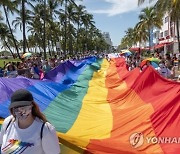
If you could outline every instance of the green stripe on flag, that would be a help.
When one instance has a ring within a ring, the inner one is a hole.
[[[82,101],[88,90],[89,81],[92,79],[94,72],[100,69],[102,61],[102,59],[100,59],[90,65],[87,65],[87,66],[80,76],[78,78],[76,82],[71,88],[66,90],[61,93],[54,99],[44,111],[44,113],[49,121],[55,126],[57,131],[64,133],[66,133],[73,125],[76,119],[77,118],[82,106]]]

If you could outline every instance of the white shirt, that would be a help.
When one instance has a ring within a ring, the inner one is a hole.
[[[13,153],[21,154],[19,153],[28,154],[58,154],[60,153],[60,149],[55,129],[50,123],[46,122],[43,129],[43,133],[42,140],[40,136],[41,130],[41,128],[43,123],[39,118],[35,118],[34,123],[33,121],[32,125],[25,129],[20,129],[18,126],[18,121],[16,120],[15,122],[11,122],[6,131],[6,128],[12,116],[10,116],[5,119],[1,129],[0,138],[0,144],[2,144],[1,149],[1,153],[4,154],[10,153],[15,154]]]
[[[167,67],[163,66],[159,67],[155,69],[164,77],[167,78],[171,76],[171,72]]]

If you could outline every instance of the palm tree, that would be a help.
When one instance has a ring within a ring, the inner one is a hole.
[[[61,11],[63,10],[61,9],[60,8],[60,13],[58,14],[61,14],[61,17],[62,15],[62,12],[65,12],[64,13],[65,16],[64,15],[63,17],[65,17],[64,23],[64,51],[66,56],[66,54],[67,50],[66,52],[67,46],[67,38],[68,40],[67,36],[68,38],[67,33],[67,29],[68,31],[67,27],[68,29],[67,25],[68,27],[67,23],[68,25],[67,20],[68,16],[67,15],[68,11],[67,13],[68,9],[69,4],[70,5],[74,5],[72,6],[78,7],[74,0],[57,0],[62,7],[64,4],[64,11]]]
[[[66,57],[67,42],[67,18],[66,11],[67,13],[68,2],[72,1],[70,0],[57,0],[57,1],[62,7],[64,4],[64,10],[62,9],[61,8],[59,12],[58,12],[61,24],[62,22],[64,26],[63,30],[64,28],[64,43],[63,44],[65,45],[63,45],[65,57]],[[60,18],[63,17],[63,20]]]
[[[143,43],[141,42],[146,42],[148,40],[149,34],[146,28],[144,27],[142,26],[144,25],[138,24],[137,24],[134,29],[134,33],[135,37],[134,35],[136,42]]]
[[[150,38],[151,36],[151,29],[154,27],[161,28],[162,24],[163,24],[162,17],[162,16],[157,13],[153,7],[151,7],[147,8],[149,7],[145,8],[142,10],[140,15],[139,16],[140,22],[138,23],[139,27],[142,27],[148,31],[149,37],[149,49],[151,46]]]
[[[34,38],[37,43],[37,47],[38,45],[40,52],[44,47],[44,43],[47,43],[45,42],[44,41],[44,27],[43,29],[44,21],[44,5],[41,3],[37,4],[37,5],[32,7],[32,10],[30,14],[31,16],[29,24],[27,27],[28,28],[28,32],[31,32],[31,36],[32,34]],[[46,55],[46,53],[44,53],[44,58]]]
[[[48,58],[47,57],[46,52],[46,27],[47,13],[46,14],[47,8],[47,1],[45,0],[30,0],[28,1],[37,2],[35,1],[42,3],[38,6],[41,6],[41,11],[43,7],[43,13],[41,12],[43,15],[42,14],[43,18],[43,43],[44,55],[44,59]],[[33,7],[33,6],[30,2],[29,4]],[[51,1],[53,0],[48,0]]]
[[[17,16],[12,22],[12,24],[15,28],[16,30],[18,26],[21,32],[22,30],[23,32],[23,24],[22,19],[23,21],[22,16],[22,10],[20,10],[19,12],[18,10],[18,14],[21,16]],[[27,23],[29,24],[31,20],[30,13],[32,12],[30,10],[26,10],[25,17]]]
[[[57,12],[58,6],[59,8],[58,1],[56,0],[48,0],[47,3],[47,8],[50,15],[51,20],[53,20],[54,16],[55,18],[57,13],[58,15],[58,10]]]
[[[44,0],[44,20],[43,29],[44,35],[43,39],[44,53],[44,59],[48,58],[47,57],[46,52],[46,9],[47,11],[46,6],[46,0]]]
[[[49,39],[51,42],[52,50],[55,55],[54,48],[54,47],[56,43],[56,41],[60,40],[58,39],[60,38],[56,37],[57,39],[58,40],[53,39],[54,35],[53,37],[53,31],[55,31],[57,25],[59,27],[56,23],[55,25],[54,19],[58,13],[57,8],[58,10],[59,4],[57,0],[48,0],[47,3],[47,11],[46,11],[48,14],[48,20],[47,22],[48,26],[47,24],[48,28],[48,34],[47,34]]]
[[[134,29],[132,28],[128,28],[127,31],[124,32],[126,33],[125,36],[124,41],[127,42],[127,45],[129,48],[133,46],[132,45],[136,43],[136,42],[134,38]]]
[[[79,30],[82,25],[82,19],[81,19],[86,13],[87,15],[87,11],[85,9],[86,7],[82,5],[78,5],[80,6],[76,7],[75,20],[77,24],[77,34],[76,47],[77,45],[76,49],[79,53]]]
[[[148,31],[144,25],[142,24],[137,24],[134,29],[134,39],[135,43],[139,43],[139,55],[141,51],[140,45],[141,47],[141,43],[147,42],[148,38],[149,40],[149,35]]]
[[[88,37],[88,29],[93,26],[94,26],[95,23],[93,19],[93,15],[88,13],[84,14],[81,18],[82,18],[82,22],[84,26],[86,32],[85,37],[86,41]],[[85,47],[86,45],[85,50],[87,50],[87,41],[85,44]]]
[[[67,8],[66,14],[67,24],[67,37],[68,43],[67,41],[68,45],[68,49],[71,55],[72,55],[73,49],[73,38],[75,35],[76,30],[74,26],[74,25],[76,22],[75,17],[76,19],[76,12],[74,4],[70,3]]]
[[[0,23],[0,35],[1,37],[0,38],[3,44],[5,44],[5,47],[7,47],[11,53],[14,59],[15,57],[12,50],[11,49],[10,45],[9,44],[10,40],[12,43],[12,36],[9,30],[9,29],[6,24],[2,23]]]
[[[0,10],[0,21],[3,20],[2,12]]]
[[[22,13],[22,18],[23,32],[23,53],[27,52],[26,51],[26,24],[25,26],[26,22],[26,18],[25,15],[26,17],[25,10],[25,0],[23,0],[21,1]]]
[[[46,18],[45,18],[44,17],[44,5],[43,3],[39,3],[36,5],[32,7],[31,16],[31,21],[28,26],[28,32],[32,32],[31,33],[34,37],[38,43],[39,48],[41,48],[40,51],[45,48],[48,47],[49,51],[49,55],[51,56],[51,52],[52,50],[54,54],[54,48],[56,44],[56,41],[60,40],[60,24],[55,21],[56,13],[56,3],[52,2],[51,3],[50,0],[47,3],[46,14]],[[45,27],[45,31],[44,28],[44,19],[45,19]],[[47,57],[45,56],[46,52],[44,52],[44,57]],[[35,35],[39,37],[35,38]]]
[[[23,53],[27,52],[26,51],[26,42],[27,44],[26,37],[26,28],[27,18],[25,18],[29,15],[25,14],[29,11],[26,11],[26,4],[31,5],[29,6],[34,6],[30,3],[33,2],[37,1],[36,0],[15,0],[20,6],[21,4],[21,11],[18,13],[21,13],[20,16],[22,20],[22,25],[23,39]],[[40,0],[37,0],[38,1]]]
[[[66,16],[64,12],[64,10],[60,9],[58,13],[59,17],[58,16],[60,25],[61,36],[61,40],[60,38],[61,41],[62,49],[65,53],[66,49],[66,45],[65,36],[66,31],[65,30]]]
[[[23,30],[23,53],[27,52],[25,50],[27,46],[28,48],[28,44],[26,38],[26,30],[25,32],[26,28],[27,27],[24,27],[23,19],[24,20],[23,18],[25,18],[26,23],[25,21],[25,26],[30,23],[31,19],[30,15],[28,15],[32,12],[29,10],[25,10],[25,15],[23,15],[22,10],[18,11],[17,11],[20,16],[17,16],[15,20],[12,21],[12,26],[13,24],[16,30],[17,26],[19,26],[19,28],[22,32]]]
[[[148,33],[147,29],[142,25],[138,24],[133,28],[128,28],[127,31],[124,32],[126,33],[124,37],[122,38],[121,43],[119,47],[122,48],[131,48],[133,44],[134,45],[138,43],[141,44],[142,42],[146,42],[148,39]],[[139,51],[140,53],[140,49],[139,47]]]
[[[17,11],[16,6],[17,8],[17,3],[16,1],[6,0],[1,0],[0,2],[0,6],[2,5],[6,19],[6,21],[8,25],[8,27],[12,36],[12,40],[14,44],[14,46],[18,55],[19,58],[21,59],[19,52],[19,50],[16,42],[17,42],[15,38],[10,24],[8,16],[8,13],[10,10],[13,15],[14,11]]]

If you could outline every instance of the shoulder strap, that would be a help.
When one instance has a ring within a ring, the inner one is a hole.
[[[5,132],[7,130],[13,119],[14,118],[11,118],[6,127]]]
[[[40,137],[42,141],[43,133],[43,129],[46,122],[43,122],[42,126],[41,127]]]

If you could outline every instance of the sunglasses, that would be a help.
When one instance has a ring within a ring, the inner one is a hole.
[[[13,108],[13,112],[22,112],[27,111],[33,108],[32,107],[30,104],[29,106],[25,106]]]

